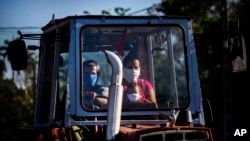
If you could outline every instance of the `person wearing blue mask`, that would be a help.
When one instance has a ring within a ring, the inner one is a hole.
[[[97,84],[100,72],[99,73],[100,68],[99,64],[94,60],[88,60],[83,63],[83,94],[84,106],[89,109],[101,109],[106,108],[108,97],[108,87],[102,86]]]

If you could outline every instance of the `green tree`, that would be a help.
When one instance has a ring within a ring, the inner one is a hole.
[[[1,114],[0,115],[0,140],[16,140],[15,138],[21,127],[28,127],[32,126],[33,122],[33,115],[34,111],[33,106],[34,108],[33,94],[28,93],[24,90],[22,89],[18,89],[13,80],[14,79],[4,79],[4,71],[6,71],[6,67],[4,62],[7,56],[7,47],[3,46],[0,48],[1,50],[0,67],[0,101],[1,104],[0,109]]]
[[[233,130],[233,127],[243,127],[245,122],[244,121],[239,110],[244,107],[244,103],[247,103],[246,92],[250,93],[247,85],[249,81],[249,71],[236,73],[231,73],[229,48],[224,48],[224,39],[237,32],[241,32],[245,39],[247,47],[250,43],[250,31],[249,24],[250,22],[248,17],[250,2],[249,0],[228,1],[224,0],[201,1],[191,0],[163,0],[161,5],[157,10],[167,15],[189,16],[193,17],[193,27],[195,32],[202,33],[204,40],[201,41],[196,49],[198,60],[200,77],[203,96],[209,99],[211,103],[214,115],[214,121],[211,126],[214,133],[215,140],[223,140],[226,135],[225,130]],[[234,124],[225,126],[225,125],[230,123],[231,122]],[[231,115],[225,120],[228,115]],[[248,62],[247,66],[249,66]]]
[[[118,7],[114,8],[114,11],[116,15],[123,16],[127,15],[127,11],[128,12],[132,9],[129,8]],[[109,12],[111,11],[106,10],[102,10],[101,13],[101,15],[113,15]],[[88,11],[84,11],[82,12],[86,15],[90,15],[92,14]]]

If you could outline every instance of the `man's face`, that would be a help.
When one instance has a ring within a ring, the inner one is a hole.
[[[84,66],[84,72],[95,74],[99,71],[98,70],[97,65],[91,64],[87,64],[89,65]]]

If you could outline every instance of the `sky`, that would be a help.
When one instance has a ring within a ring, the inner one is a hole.
[[[19,30],[23,33],[34,33],[41,32],[40,28],[48,23],[52,18],[53,13],[56,18],[62,18],[67,16],[78,15],[84,15],[83,11],[87,11],[91,14],[96,15],[101,14],[101,10],[106,10],[115,15],[114,10],[115,7],[130,8],[129,14],[133,12],[147,8],[153,6],[154,4],[158,4],[163,0],[0,0],[0,45],[3,45],[5,39],[11,40],[14,38],[18,37],[17,30]],[[35,29],[28,29],[26,28],[24,29],[20,27],[35,27]],[[146,11],[136,14],[145,15]]]
[[[139,11],[143,9],[149,8],[155,4],[159,4],[163,0],[0,0],[0,47],[5,46],[4,41],[6,40],[10,41],[19,37],[16,31],[20,30],[22,34],[30,34],[41,33],[41,27],[45,26],[52,18],[53,13],[56,18],[63,18],[67,16],[84,15],[83,11],[87,11],[93,15],[100,15],[102,10],[108,11],[113,15],[115,15],[114,8],[121,7],[125,9],[130,8],[130,10],[127,14]],[[6,78],[11,78],[12,76],[10,65],[9,63],[6,63],[7,67],[7,70],[5,74]],[[26,45],[31,45],[29,44],[38,45],[39,42],[34,40],[28,40],[30,41],[25,40]],[[134,15],[146,15],[146,10],[140,12]]]

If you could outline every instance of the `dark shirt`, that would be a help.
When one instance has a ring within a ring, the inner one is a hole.
[[[94,92],[98,95],[95,97],[99,97],[108,98],[108,87],[106,87],[99,85],[97,85],[93,87],[84,87],[83,100],[84,106],[88,109],[101,109],[106,108],[106,103],[105,105],[100,103],[94,98],[86,96],[85,95],[86,92]]]

